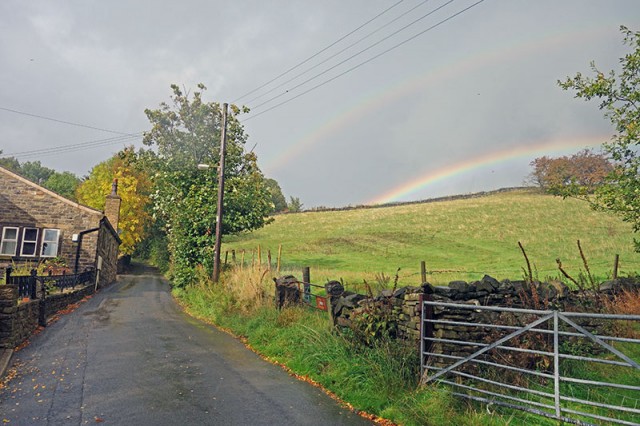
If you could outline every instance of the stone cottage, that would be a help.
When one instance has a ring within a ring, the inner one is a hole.
[[[44,262],[56,261],[64,263],[71,272],[81,272],[87,269],[99,270],[99,287],[116,280],[118,249],[121,242],[117,232],[121,199],[117,194],[117,184],[115,180],[111,193],[107,198],[104,212],[77,203],[38,185],[23,177],[0,166],[0,277],[4,276],[6,268],[12,266],[36,266]]]

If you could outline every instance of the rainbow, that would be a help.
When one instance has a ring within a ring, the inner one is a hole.
[[[404,183],[378,196],[366,203],[370,205],[390,203],[406,197],[434,183],[484,167],[512,161],[518,159],[542,155],[548,155],[572,148],[595,148],[602,145],[602,143],[610,139],[611,135],[592,136],[569,139],[538,142],[532,145],[511,147],[500,151],[492,152],[432,171]]]
[[[545,37],[532,40],[516,40],[488,51],[483,51],[473,55],[458,58],[426,71],[412,78],[370,90],[361,98],[338,109],[311,130],[271,158],[267,157],[263,163],[263,168],[267,174],[272,174],[309,150],[317,144],[331,139],[331,135],[365,117],[371,112],[411,94],[426,90],[429,85],[433,85],[443,80],[449,80],[471,72],[475,69],[491,64],[529,55],[536,52],[551,50],[588,42],[589,40],[613,34],[610,24],[596,29],[589,28],[569,33],[551,34]]]

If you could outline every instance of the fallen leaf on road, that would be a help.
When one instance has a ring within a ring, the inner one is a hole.
[[[104,422],[104,419],[97,417],[95,417],[95,421],[96,423],[100,423]]]

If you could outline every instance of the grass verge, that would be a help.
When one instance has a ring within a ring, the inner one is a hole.
[[[243,339],[245,343],[268,360],[283,365],[295,375],[318,384],[357,411],[363,411],[398,424],[409,425],[500,425],[509,423],[509,418],[476,410],[454,399],[446,390],[439,388],[418,388],[418,348],[395,341],[381,341],[373,347],[364,347],[353,344],[347,337],[335,332],[329,324],[327,313],[294,307],[277,311],[273,305],[271,276],[264,271],[244,269],[227,274],[221,283],[215,286],[205,283],[183,289],[174,289],[173,294],[189,314],[222,328]]]

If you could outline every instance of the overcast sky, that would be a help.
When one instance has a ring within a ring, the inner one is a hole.
[[[171,83],[193,89],[200,82],[207,86],[206,100],[244,104],[253,109],[243,120],[249,137],[248,150],[255,146],[264,175],[277,179],[286,195],[299,197],[306,207],[351,205],[376,202],[412,200],[521,185],[529,170],[528,163],[537,156],[570,154],[608,139],[613,131],[594,103],[582,102],[558,87],[556,81],[579,71],[587,72],[592,59],[604,70],[616,67],[625,50],[619,28],[621,24],[640,31],[640,0],[486,0],[455,16],[478,0],[440,0],[206,1],[42,1],[0,0],[0,150],[23,161],[40,160],[45,166],[86,176],[91,168],[127,145],[141,146],[141,139],[122,134],[143,132],[150,127],[143,111],[169,99]],[[319,52],[316,56],[262,89],[238,99]],[[9,110],[85,125],[80,127],[13,112]]]

